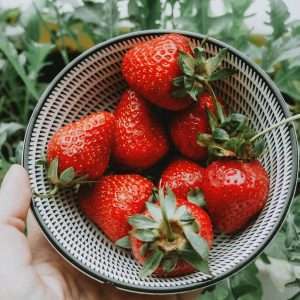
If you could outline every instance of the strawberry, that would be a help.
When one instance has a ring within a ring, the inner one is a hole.
[[[153,103],[161,107],[171,110],[180,110],[185,108],[191,103],[187,96],[182,99],[177,99],[172,96],[172,83],[173,79],[181,74],[180,67],[178,61],[180,51],[191,53],[191,50],[188,37],[177,34],[167,34],[151,40],[138,44],[127,52],[123,58],[122,67],[122,73],[125,79],[131,88]]]
[[[267,173],[259,161],[255,160],[247,162],[233,160],[223,161],[214,161],[207,167],[204,180],[205,184],[202,186],[208,210],[215,224],[222,232],[230,234],[238,231],[244,228],[249,222],[253,218],[261,211],[265,204],[267,199],[269,188],[269,178]]]
[[[84,117],[77,121],[66,125],[58,130],[52,137],[48,143],[47,156],[47,161],[49,166],[48,177],[55,187],[52,194],[60,187],[68,187],[79,183],[86,180],[94,180],[100,177],[105,171],[108,165],[113,141],[114,127],[114,116],[108,112],[98,112]]]
[[[87,216],[93,222],[101,229],[110,240],[114,242],[127,235],[130,228],[128,221],[128,217],[141,212],[145,209],[145,203],[152,194],[152,190],[154,186],[152,182],[142,176],[134,174],[125,174],[123,175],[110,175],[102,177],[96,184],[91,193],[80,198],[80,207]]]
[[[159,276],[179,276],[191,273],[197,270],[204,272],[208,272],[208,266],[207,261],[209,249],[212,245],[213,237],[212,225],[209,217],[203,209],[196,205],[187,201],[186,199],[176,198],[174,193],[168,187],[166,195],[161,187],[159,191],[159,203],[156,204],[148,202],[146,211],[142,214],[138,214],[129,218],[129,222],[133,228],[130,233],[130,242],[133,254],[137,261],[143,265],[141,272],[142,277],[150,276],[153,273]]]
[[[202,133],[209,133],[210,131],[206,109],[208,109],[214,112],[216,110],[209,95],[205,93],[206,94],[201,95],[197,104],[193,104],[191,107],[184,111],[176,113],[171,122],[170,131],[172,139],[176,147],[182,155],[193,160],[203,160],[207,158],[207,148],[203,146],[197,145],[197,134]]]
[[[190,198],[191,200],[195,198],[195,192],[199,191],[202,187],[205,169],[193,162],[188,160],[182,159],[178,159],[171,162],[163,172],[161,176],[161,185],[164,187],[169,187],[174,193],[178,198]]]
[[[119,103],[115,111],[116,124],[115,129],[115,141],[113,149],[113,156],[118,163],[125,166],[137,169],[145,169],[151,167],[161,159],[168,152],[169,148],[167,137],[161,124],[151,111],[150,104],[144,100],[133,91],[131,90],[126,90],[123,94]]]
[[[222,61],[226,54],[227,49],[223,49],[215,56],[207,59],[202,45],[192,50],[188,38],[182,35],[176,34],[166,34],[152,40],[138,44],[127,52],[123,58],[122,67],[122,73],[129,86],[150,101],[155,104],[163,108],[175,111],[185,109],[190,105],[191,100],[198,101],[198,96],[206,89],[211,89],[210,82],[224,78],[231,75],[235,72],[230,69],[218,69]]]

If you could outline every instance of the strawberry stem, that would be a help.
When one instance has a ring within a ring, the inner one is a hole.
[[[168,219],[168,218],[165,207],[164,206],[164,202],[163,204],[161,200],[160,206],[161,204],[162,219],[164,226],[163,226],[166,230],[166,236],[168,241],[173,241],[174,239],[174,237],[170,223]]]
[[[55,185],[52,190],[48,193],[42,194],[35,191],[32,193],[36,196],[42,199],[48,198],[54,196],[58,191],[58,187],[59,186]]]
[[[209,38],[209,37],[207,34],[203,39],[200,44],[201,49],[202,48]]]
[[[253,136],[249,141],[251,143],[255,141],[257,139],[263,135],[264,135],[269,132],[287,123],[294,121],[298,119],[300,119],[300,114],[298,114],[293,116],[292,116],[281,121],[260,132]]]
[[[225,119],[222,107],[221,107],[220,103],[217,98],[212,87],[208,81],[205,81],[205,85],[207,88],[212,97],[214,106],[216,107],[217,112],[217,116],[221,124],[222,123],[223,123]]]

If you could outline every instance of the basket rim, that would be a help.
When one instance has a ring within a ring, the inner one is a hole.
[[[216,283],[242,270],[256,258],[265,248],[269,244],[281,227],[286,217],[294,196],[297,184],[298,170],[299,165],[298,160],[298,143],[294,124],[291,124],[289,130],[292,148],[292,166],[291,183],[286,198],[288,199],[279,219],[273,229],[266,238],[254,254],[243,261],[230,271],[226,272],[220,276],[215,277],[207,280],[186,285],[183,287],[142,287],[139,285],[129,284],[110,278],[107,276],[96,274],[83,265],[79,260],[65,252],[48,229],[37,209],[33,201],[31,201],[31,209],[45,237],[59,254],[72,265],[81,272],[90,277],[100,282],[107,282],[122,290],[139,293],[152,294],[170,294],[187,292],[207,287]],[[238,50],[227,44],[214,38],[198,33],[180,30],[168,30],[159,29],[155,30],[149,30],[137,31],[115,37],[95,45],[81,54],[64,67],[54,78],[50,83],[39,99],[29,121],[25,134],[22,159],[22,164],[27,171],[29,167],[29,152],[30,140],[32,132],[40,111],[49,95],[58,82],[75,66],[88,56],[107,46],[116,42],[119,42],[136,37],[156,34],[177,33],[185,35],[191,38],[201,39],[205,38],[209,41],[222,48],[226,47],[228,50],[241,59],[252,69],[261,76],[266,83],[276,96],[286,118],[290,116],[289,110],[281,93],[275,84],[262,68],[256,64]]]

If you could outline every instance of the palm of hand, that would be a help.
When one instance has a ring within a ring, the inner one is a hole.
[[[31,196],[27,175],[24,169],[18,166],[13,166],[3,182],[0,192],[0,234],[1,238],[0,249],[0,299],[4,299],[17,300],[21,299],[32,300],[95,300],[123,300],[127,299],[136,300],[140,299],[147,300],[192,300],[196,296],[145,296],[129,294],[120,291],[110,286],[98,283],[85,276],[65,262],[49,245],[43,236],[32,215],[28,210]],[[25,222],[27,217],[27,228],[28,236],[24,236]]]

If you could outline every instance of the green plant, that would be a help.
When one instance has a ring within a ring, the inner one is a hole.
[[[221,15],[215,17],[210,0],[114,0],[108,1],[86,0],[77,6],[76,10],[64,5],[72,2],[66,1],[46,0],[44,6],[42,1],[36,1],[30,19],[17,9],[0,11],[0,29],[2,33],[0,40],[0,181],[10,164],[20,161],[24,129],[37,100],[47,84],[58,71],[73,57],[82,51],[85,47],[81,37],[85,34],[94,44],[125,32],[153,28],[174,28],[200,32],[224,41],[241,50],[258,63],[273,79],[285,96],[288,104],[294,113],[300,113],[300,20],[290,22],[287,8],[283,0],[269,0],[270,7],[268,25],[273,33],[264,36],[254,33],[247,26],[245,21],[248,17],[247,12],[253,0],[223,0],[225,9]],[[272,258],[281,258],[292,264],[300,263],[300,189],[288,217],[280,232],[270,246],[259,259],[268,264]],[[201,299],[223,300],[242,299],[262,299],[262,291],[256,268],[254,263],[240,273],[204,293]],[[294,274],[294,280],[286,288],[299,285],[299,274]],[[46,33],[51,37],[43,44],[41,35]],[[300,288],[296,293],[291,299],[300,299]],[[300,135],[300,128],[297,123],[297,129]],[[72,48],[69,44],[72,39]]]

